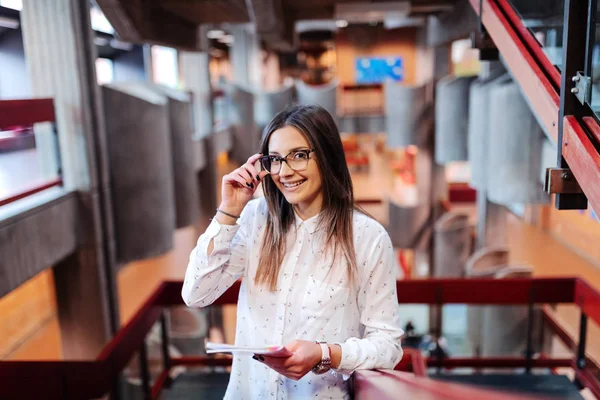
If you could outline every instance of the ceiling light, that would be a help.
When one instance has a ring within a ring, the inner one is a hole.
[[[345,20],[337,20],[336,22],[336,26],[339,28],[344,28],[348,26],[348,22]]]

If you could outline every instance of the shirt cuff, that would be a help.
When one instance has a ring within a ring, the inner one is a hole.
[[[341,348],[341,360],[339,366],[335,369],[337,373],[341,374],[344,380],[348,380],[351,375],[354,372],[358,357],[355,346],[350,343],[343,343],[337,342],[333,344],[338,344]]]
[[[214,240],[214,250],[217,250],[226,247],[230,244],[240,227],[237,223],[234,225],[223,225],[218,222],[215,217],[211,222],[209,226],[206,231],[206,235],[208,239],[207,244],[211,239]]]

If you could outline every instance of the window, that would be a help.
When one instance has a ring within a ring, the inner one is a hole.
[[[152,78],[154,82],[175,88],[178,86],[178,72],[177,51],[173,48],[158,46],[152,46],[151,50],[152,64]]]
[[[114,79],[114,74],[113,61],[107,58],[97,58],[95,64],[96,65],[97,83],[100,85],[112,82]]]

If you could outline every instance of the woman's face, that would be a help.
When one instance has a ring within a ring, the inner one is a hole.
[[[307,167],[300,171],[294,171],[286,162],[282,162],[279,174],[272,174],[271,176],[275,184],[290,204],[294,205],[296,210],[301,218],[306,219],[318,214],[320,212],[322,204],[322,181],[318,165],[315,160],[315,152],[310,152]],[[288,125],[273,132],[270,137],[268,145],[269,151],[269,155],[274,155],[291,159],[297,150],[311,150],[310,145],[303,135],[295,128]]]

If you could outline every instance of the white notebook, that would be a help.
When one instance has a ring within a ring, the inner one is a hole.
[[[282,345],[276,345],[260,347],[253,347],[237,346],[229,344],[206,342],[206,354],[222,353],[241,354],[255,355],[253,354],[264,355],[275,357],[287,357],[293,354]]]

